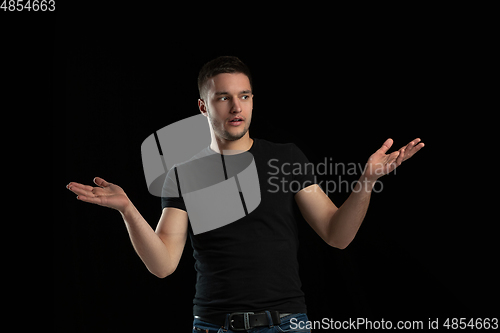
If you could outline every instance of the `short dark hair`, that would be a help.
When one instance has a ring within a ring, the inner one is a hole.
[[[249,68],[238,58],[234,56],[221,56],[208,62],[202,67],[199,73],[198,80],[198,87],[201,100],[206,98],[206,82],[211,78],[219,74],[224,73],[242,73],[246,75],[249,79],[251,88],[253,87],[252,80]]]

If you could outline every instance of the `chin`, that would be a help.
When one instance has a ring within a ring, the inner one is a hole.
[[[225,132],[220,136],[226,140],[231,141],[235,141],[240,139],[247,133],[248,129],[246,129],[239,133],[232,133],[228,131],[223,131]]]

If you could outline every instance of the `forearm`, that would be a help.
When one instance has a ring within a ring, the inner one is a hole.
[[[329,244],[342,249],[348,246],[355,236],[360,227],[363,220],[366,214],[369,204],[374,181],[369,180],[363,176],[359,180],[353,191],[348,198],[338,210],[334,213],[329,222],[329,233],[330,239]]]
[[[131,202],[130,205],[121,213],[127,228],[131,241],[136,252],[151,273],[159,277],[164,277],[172,273],[174,269],[171,264],[171,262],[167,248],[163,242]]]

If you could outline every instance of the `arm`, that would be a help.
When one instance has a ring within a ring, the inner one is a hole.
[[[159,278],[163,278],[172,274],[176,269],[181,257],[187,237],[187,213],[182,210],[174,208],[164,208],[163,212],[155,232],[135,207],[131,204],[129,208],[121,214],[124,220],[132,243],[135,250],[150,272]]]
[[[358,182],[352,193],[340,208],[337,208],[329,198],[318,185],[312,185],[302,190],[296,194],[295,199],[304,218],[325,242],[331,246],[341,249],[346,248],[354,238],[366,214],[370,199],[372,185],[368,183]]]
[[[92,187],[73,182],[67,185],[67,188],[78,195],[77,199],[82,201],[96,204],[118,210],[121,214],[126,226],[134,248],[137,253],[148,269],[153,274],[161,278],[168,276],[174,272],[180,260],[187,237],[187,229],[188,221],[186,212],[175,208],[165,208],[163,212],[155,232],[146,221],[128,198],[122,188],[97,177],[96,177],[93,182],[100,187]]]
[[[321,189],[318,185],[312,185],[303,189],[296,194],[295,199],[304,218],[325,242],[331,246],[343,249],[347,247],[354,238],[367,212],[373,186],[377,179],[386,174],[391,172],[405,160],[411,157],[423,147],[423,143],[417,144],[421,139],[414,140],[404,147],[397,151],[387,155],[385,154],[392,145],[392,140],[388,139],[379,150],[372,155],[369,159],[364,172],[353,191],[348,198],[340,208],[336,207]]]

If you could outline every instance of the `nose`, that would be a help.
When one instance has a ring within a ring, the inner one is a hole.
[[[237,99],[233,99],[233,102],[230,113],[238,113],[242,111],[241,104],[239,100],[239,99],[235,98]]]

